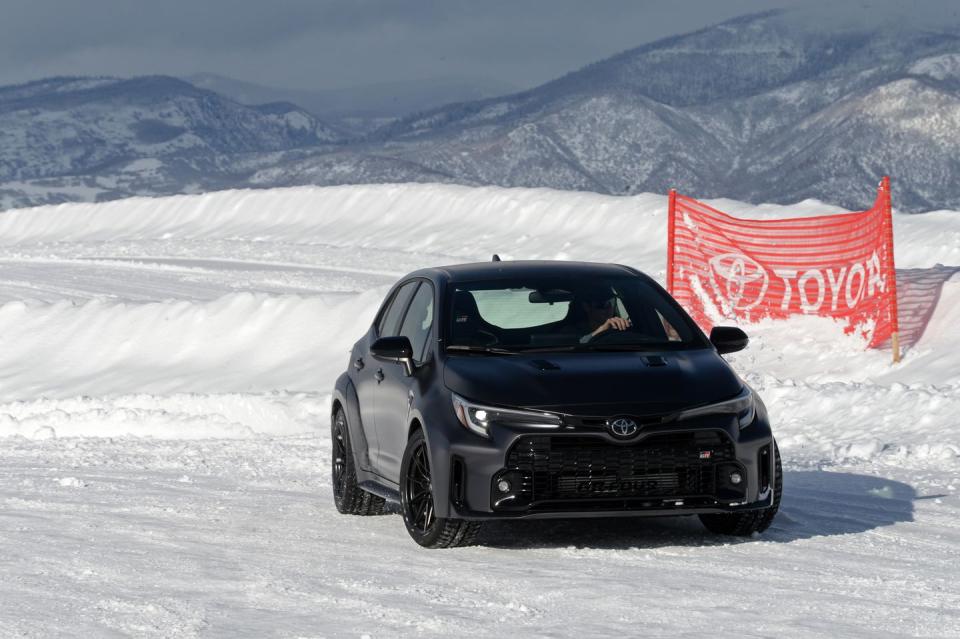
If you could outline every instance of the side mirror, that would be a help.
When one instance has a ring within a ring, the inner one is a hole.
[[[711,331],[710,340],[720,354],[736,352],[744,349],[748,345],[749,338],[741,329],[734,327],[715,326]]]
[[[396,363],[402,363],[406,374],[411,375],[413,371],[413,367],[412,346],[407,336],[393,336],[391,337],[383,337],[376,340],[370,348],[371,353],[375,358],[385,360],[392,361]]]

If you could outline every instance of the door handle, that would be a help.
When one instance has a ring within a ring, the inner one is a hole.
[[[378,383],[382,382],[384,378],[384,374],[382,370],[383,369],[379,369],[375,372],[374,377]]]
[[[360,370],[364,368],[364,362],[362,358],[357,358],[354,362],[353,364],[355,368],[355,369]]]

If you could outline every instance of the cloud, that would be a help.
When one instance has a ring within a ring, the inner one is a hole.
[[[209,71],[265,84],[315,89],[437,77],[489,77],[520,86],[531,86],[612,54],[664,36],[686,32],[742,14],[769,8],[795,6],[800,0],[683,0],[672,2],[645,0],[370,0],[280,0],[270,3],[230,0],[5,0],[0,30],[0,83],[5,84],[50,75],[135,75],[147,73],[187,74]],[[932,25],[956,10],[948,0],[866,0],[856,3],[822,3],[835,17],[819,18],[814,11],[805,9],[808,21],[823,26],[895,14],[909,14]]]

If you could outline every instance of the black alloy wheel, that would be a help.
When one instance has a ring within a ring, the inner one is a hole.
[[[425,535],[429,533],[431,528],[436,521],[429,464],[427,457],[425,443],[420,443],[413,452],[411,466],[406,477],[405,489],[411,515],[411,525],[421,533]]]
[[[422,431],[417,429],[411,436],[404,454],[401,466],[401,509],[405,525],[412,538],[420,545],[429,548],[442,548],[471,545],[480,529],[480,522],[437,517],[433,489],[433,483],[426,440]]]
[[[358,484],[349,434],[349,429],[344,411],[338,407],[333,417],[331,425],[331,483],[336,508],[340,513],[359,515],[378,515],[383,513],[385,502],[383,498],[364,491]]]

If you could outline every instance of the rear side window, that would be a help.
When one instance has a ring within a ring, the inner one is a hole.
[[[423,361],[427,343],[432,327],[434,307],[434,296],[432,286],[424,282],[415,294],[404,319],[402,327],[399,334],[405,336],[410,340],[415,360],[418,364]]]
[[[399,334],[399,323],[405,309],[419,282],[413,281],[403,285],[398,289],[389,303],[387,308],[382,312],[377,328],[378,336],[382,337],[395,336]]]

